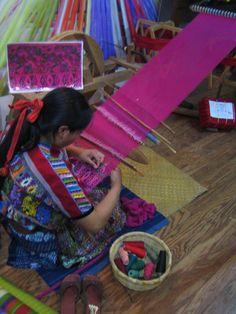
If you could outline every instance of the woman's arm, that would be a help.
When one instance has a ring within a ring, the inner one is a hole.
[[[95,149],[87,149],[79,147],[77,147],[73,145],[70,145],[66,147],[66,151],[67,151],[69,157],[75,157],[80,159],[81,160],[86,162],[95,168],[95,169],[99,167],[100,165],[104,160],[104,154],[99,151]]]
[[[96,205],[92,213],[85,217],[80,219],[77,223],[80,226],[87,231],[91,233],[96,233],[106,226],[106,224],[112,213],[112,212],[116,205],[119,199],[121,188],[121,173],[119,169],[117,167],[111,174],[111,187],[108,193],[102,201]]]

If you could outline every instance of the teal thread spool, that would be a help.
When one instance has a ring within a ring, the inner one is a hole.
[[[136,270],[140,271],[140,270],[144,269],[145,263],[143,260],[139,259],[137,259],[132,265],[132,270]]]
[[[144,277],[144,270],[139,271],[137,270],[129,270],[128,272],[128,276],[135,279],[140,279]]]
[[[134,263],[136,263],[137,259],[138,259],[136,255],[132,254],[129,253],[129,263],[126,267],[126,271],[128,272],[131,268],[133,269],[133,267],[132,267]]]

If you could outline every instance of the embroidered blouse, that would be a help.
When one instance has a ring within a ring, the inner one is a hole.
[[[69,219],[78,219],[84,217],[92,212],[93,207],[88,198],[82,190],[76,177],[73,172],[72,166],[64,149],[60,150],[44,144],[40,144],[29,152],[20,153],[15,155],[10,164],[10,174],[5,180],[2,192],[3,203],[3,207],[6,213],[8,219],[14,220],[25,228],[31,230],[40,225],[45,227],[52,228],[60,221],[62,216]]]

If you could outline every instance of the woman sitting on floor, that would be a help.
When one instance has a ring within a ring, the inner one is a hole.
[[[69,88],[59,88],[50,92],[41,100],[28,101],[20,100],[13,105],[13,109],[18,110],[19,114],[0,145],[0,186],[2,197],[2,206],[0,212],[2,223],[11,238],[9,250],[8,265],[21,268],[53,268],[60,264],[69,267],[76,263],[83,264],[100,253],[113,237],[123,226],[125,222],[125,214],[119,207],[118,202],[121,189],[121,175],[119,170],[115,169],[111,174],[111,188],[107,190],[96,188],[88,195],[83,191],[73,170],[73,166],[69,159],[72,155],[96,168],[100,166],[104,158],[103,154],[96,150],[87,150],[71,145],[81,132],[91,122],[92,113],[84,97],[76,90]]]

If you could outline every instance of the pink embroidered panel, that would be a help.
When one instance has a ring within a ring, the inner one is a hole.
[[[55,88],[65,86],[77,89],[83,89],[83,41],[78,41],[76,42],[41,42],[19,43],[7,44],[8,72],[8,80],[10,93],[35,92],[49,91]]]

